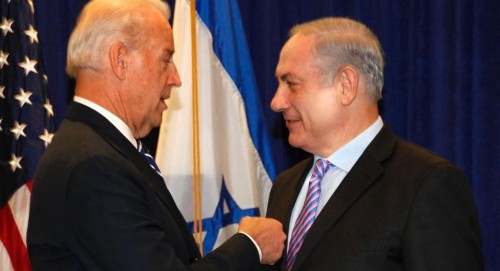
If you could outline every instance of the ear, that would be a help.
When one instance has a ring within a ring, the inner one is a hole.
[[[128,66],[128,54],[129,50],[127,46],[123,43],[119,41],[115,41],[110,47],[108,55],[110,63],[111,68],[116,77],[120,80],[126,79],[126,74]]]
[[[347,105],[351,104],[355,98],[358,92],[359,74],[357,70],[353,67],[349,66],[346,66],[341,68],[337,74],[341,89],[341,94],[340,92],[341,100],[342,104]]]

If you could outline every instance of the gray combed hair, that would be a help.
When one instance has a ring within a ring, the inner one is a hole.
[[[308,36],[312,36],[315,40],[315,47],[318,64],[324,78],[332,78],[331,74],[336,74],[340,68],[346,65],[352,65],[366,78],[367,84],[367,95],[374,103],[381,99],[384,80],[383,70],[384,66],[384,52],[378,39],[368,27],[361,23],[348,18],[332,18],[323,18],[297,25],[290,30],[290,37],[298,33]]]

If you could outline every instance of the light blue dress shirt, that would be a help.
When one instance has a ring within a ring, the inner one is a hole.
[[[334,165],[328,171],[321,182],[321,194],[316,216],[318,215],[346,176],[360,157],[367,147],[383,127],[383,122],[380,116],[373,124],[360,134],[328,157],[327,156],[328,161]],[[311,168],[301,189],[292,212],[289,225],[294,225],[297,218],[303,206],[307,192],[309,183],[314,165]],[[288,236],[291,236],[293,230],[293,226],[289,226]],[[314,161],[323,157],[315,155],[314,157]],[[291,238],[287,238],[289,243]]]

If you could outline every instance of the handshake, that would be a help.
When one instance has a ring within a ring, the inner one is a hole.
[[[240,222],[238,232],[243,232],[251,236],[260,248],[262,255],[261,264],[273,264],[281,258],[284,248],[284,243],[287,235],[283,231],[282,224],[278,221],[274,219],[259,217],[244,217]]]

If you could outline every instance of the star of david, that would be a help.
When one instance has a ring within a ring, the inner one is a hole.
[[[202,227],[206,234],[203,241],[203,248],[204,254],[206,254],[213,250],[220,231],[225,227],[234,224],[238,224],[243,217],[248,216],[259,216],[260,213],[258,208],[241,209],[226,188],[224,176],[222,176],[222,185],[219,200],[213,216],[202,220]],[[194,222],[189,222],[188,225],[192,233],[194,229]],[[228,212],[224,213],[224,205],[228,207]]]

